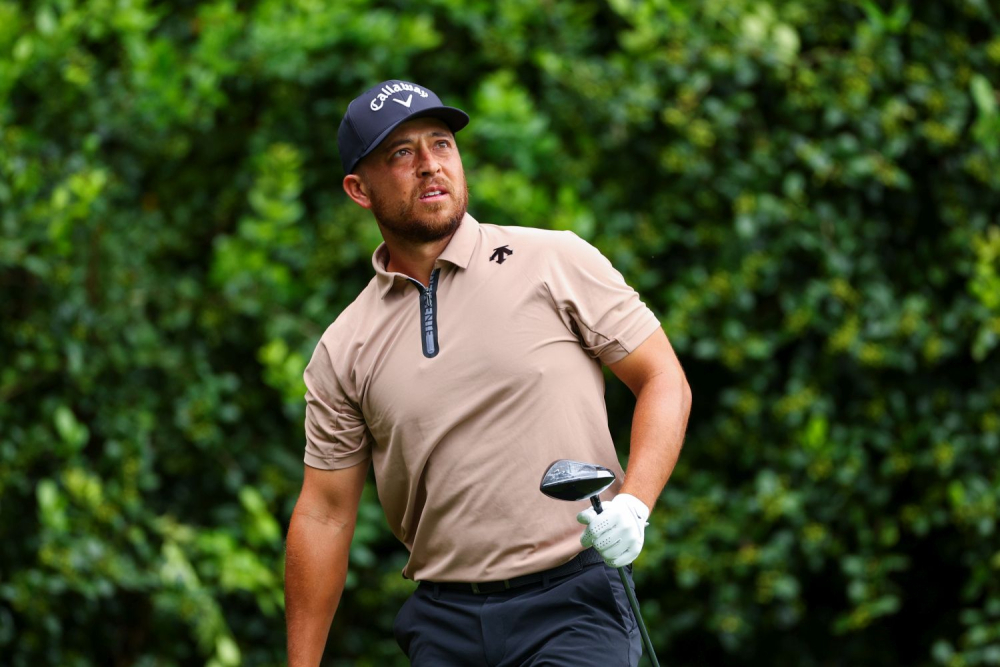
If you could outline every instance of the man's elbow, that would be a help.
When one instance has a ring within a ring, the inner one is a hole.
[[[664,375],[670,378],[671,384],[670,391],[677,398],[675,399],[679,405],[679,410],[685,421],[690,412],[692,404],[692,391],[685,374],[679,363],[674,359],[674,372]]]
[[[681,413],[683,414],[685,421],[690,413],[692,405],[692,391],[690,386],[683,374],[680,379],[680,401]]]
[[[658,387],[654,390],[658,395],[658,402],[665,408],[675,411],[686,421],[692,407],[692,390],[683,371],[678,366],[674,369],[664,370],[655,377],[655,381],[648,384]]]

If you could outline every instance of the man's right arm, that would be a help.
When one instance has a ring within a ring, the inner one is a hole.
[[[285,598],[289,667],[317,667],[320,663],[332,620],[340,600],[346,578],[350,546],[356,524],[357,512],[369,465],[364,463],[343,469],[323,470],[306,466],[302,490],[292,515],[286,543]]]

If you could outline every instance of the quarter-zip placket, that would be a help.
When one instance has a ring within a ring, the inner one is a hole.
[[[437,323],[437,308],[436,291],[440,268],[433,270],[429,280],[429,284],[426,288],[418,281],[410,277],[406,278],[415,285],[419,292],[419,302],[421,322],[421,343],[424,356],[428,358],[433,358],[438,354],[439,350]]]

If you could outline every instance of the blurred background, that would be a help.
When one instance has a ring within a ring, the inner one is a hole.
[[[342,191],[335,132],[348,101],[379,80],[399,77],[423,84],[473,117],[459,138],[471,190],[470,212],[482,222],[573,230],[602,249],[658,314],[686,369],[695,398],[682,460],[652,516],[636,577],[647,624],[665,666],[1000,665],[1000,101],[1000,6],[993,0],[545,0],[248,0],[244,1],[52,0],[0,3],[0,664],[15,666],[281,665],[284,661],[283,538],[302,480],[304,367],[323,330],[369,281],[378,228]],[[371,486],[365,493],[344,600],[331,632],[326,665],[405,665],[391,633],[392,617],[413,586],[399,575],[406,556],[388,531]],[[607,391],[611,430],[626,462],[632,395],[611,377]]]

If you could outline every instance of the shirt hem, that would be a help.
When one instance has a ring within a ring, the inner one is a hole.
[[[311,467],[323,470],[333,470],[350,468],[370,460],[370,456],[365,453],[331,459],[321,458],[306,451],[304,458],[305,464]]]
[[[602,357],[602,362],[608,365],[620,361],[629,355],[659,329],[663,327],[655,316],[632,334],[624,337],[615,339],[618,343],[620,349],[612,351]]]

